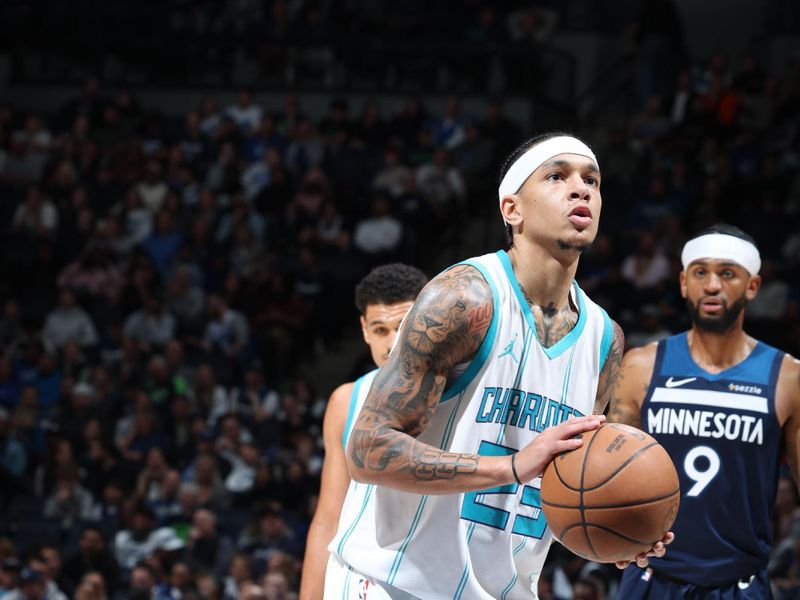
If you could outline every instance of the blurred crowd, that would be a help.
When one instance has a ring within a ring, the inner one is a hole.
[[[571,16],[565,4],[551,0],[488,3],[482,0],[410,0],[400,3],[377,0],[225,0],[221,1],[181,0],[153,3],[120,0],[114,3],[57,5],[40,12],[32,4],[10,2],[0,6],[0,48],[9,48],[14,68],[28,81],[76,80],[76,64],[113,82],[143,81],[173,85],[253,85],[275,89],[290,86],[329,89],[349,88],[406,90],[423,84],[428,91],[456,88],[481,93],[490,74],[496,91],[523,90],[530,93],[540,88],[528,77],[515,77],[520,73],[532,74],[536,48],[543,49],[552,35]],[[579,10],[587,27],[615,21],[595,7]],[[61,45],[53,45],[53,32],[57,32]],[[169,52],[162,51],[165,39],[169,44]],[[537,76],[548,75],[541,68]]]
[[[346,97],[334,99],[322,116],[307,113],[301,93],[288,93],[281,111],[267,112],[244,87],[229,106],[209,96],[176,119],[138,103],[134,89],[108,89],[92,78],[72,100],[50,115],[28,113],[23,106],[0,105],[0,213],[5,224],[0,255],[0,512],[0,598],[293,599],[308,522],[314,509],[321,459],[320,428],[326,393],[301,374],[340,342],[355,321],[352,287],[371,266],[397,259],[431,269],[441,255],[461,249],[463,226],[480,214],[496,221],[495,176],[502,157],[529,135],[492,100],[481,114],[465,114],[455,96],[434,114],[422,99],[410,98],[397,114],[385,114],[377,101],[353,107]],[[739,225],[758,240],[764,262],[762,293],[748,308],[748,332],[800,356],[800,59],[770,72],[751,54],[734,64],[721,52],[694,66],[678,64],[670,81],[639,77],[640,109],[625,118],[585,122],[579,131],[593,146],[602,167],[604,204],[600,238],[582,260],[578,282],[626,329],[628,346],[642,345],[688,327],[686,310],[677,288],[680,246],[689,234],[720,220]],[[540,585],[541,600],[600,600],[612,598],[618,576],[613,568],[584,562],[555,545]],[[782,479],[776,515],[774,574],[788,600],[800,589],[798,503],[792,484]]]
[[[314,509],[321,461],[320,435],[325,399],[306,376],[322,353],[334,351],[357,317],[352,298],[353,285],[374,265],[397,259],[423,265],[455,248],[459,226],[487,188],[500,157],[517,141],[518,130],[495,102],[482,115],[462,116],[458,98],[449,99],[442,114],[429,114],[421,102],[411,98],[397,115],[382,115],[373,101],[355,109],[337,98],[321,118],[304,113],[301,95],[289,93],[283,111],[267,113],[244,88],[227,107],[209,97],[177,119],[140,106],[131,90],[107,92],[91,79],[80,94],[52,115],[29,114],[19,107],[0,105],[0,209],[6,222],[0,255],[0,468],[3,523],[0,590],[41,586],[49,597],[101,598],[87,589],[99,582],[107,597],[183,598],[289,598],[296,587],[307,524]]]

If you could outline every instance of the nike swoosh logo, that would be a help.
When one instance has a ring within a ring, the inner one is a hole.
[[[665,387],[670,388],[677,387],[696,380],[698,377],[694,377],[678,380],[674,380],[671,376],[665,383]]]

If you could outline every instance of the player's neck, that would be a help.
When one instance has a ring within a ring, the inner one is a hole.
[[[688,334],[688,344],[692,358],[698,365],[708,372],[714,374],[721,372],[738,364],[747,358],[757,342],[745,333],[741,327],[735,327],[730,331],[723,334],[718,334],[705,331],[696,327],[692,327]]]
[[[567,306],[569,298],[569,292],[577,267],[578,261],[567,264],[560,262],[544,249],[539,246],[528,244],[525,248],[513,247],[508,251],[509,256],[514,269],[514,273],[528,300],[533,304],[544,307],[554,306],[557,310]]]

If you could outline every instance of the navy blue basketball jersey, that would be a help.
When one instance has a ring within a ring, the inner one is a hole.
[[[673,528],[677,539],[668,547],[664,558],[650,560],[653,569],[682,581],[714,587],[751,575],[766,566],[772,542],[771,515],[777,486],[780,455],[782,451],[782,429],[775,412],[775,390],[783,353],[759,341],[745,361],[717,374],[710,374],[698,366],[691,357],[685,332],[659,342],[653,374],[641,411],[643,428],[662,444],[672,458],[680,478],[681,490],[680,510]]]

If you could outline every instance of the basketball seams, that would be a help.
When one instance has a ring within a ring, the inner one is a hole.
[[[573,487],[564,480],[561,475],[558,467],[557,458],[566,453],[560,453],[557,457],[553,459],[552,463],[554,467],[554,470],[561,484],[568,489],[572,491],[579,492],[581,491],[580,488]]]
[[[586,526],[584,499],[584,485],[587,459],[590,454],[592,446],[597,437],[597,433],[599,429],[592,431],[592,436],[587,446],[582,458],[579,497],[580,506],[579,506],[581,521],[583,527],[583,531],[586,538],[589,549],[596,557],[600,557],[593,545]]]
[[[624,508],[654,503],[659,501],[668,499],[680,493],[680,488],[679,488],[667,494],[656,497],[624,503],[605,505],[593,505],[583,507],[587,510],[603,509]],[[544,500],[542,500],[542,504],[556,508],[567,509],[581,509],[581,505],[568,505],[558,504]]]
[[[606,484],[623,470],[627,466],[644,453],[651,448],[659,446],[658,442],[654,441],[653,442],[641,448],[629,457],[613,471],[609,474],[607,478],[600,482],[589,488],[583,488],[583,491],[593,491],[601,487]],[[586,455],[588,455],[590,449],[587,449]],[[584,461],[586,460],[586,456],[584,456]]]
[[[632,538],[606,526],[590,522],[585,525],[579,523],[575,523],[565,528],[563,531],[564,535],[571,530],[578,527],[591,527],[605,531],[629,542],[644,545],[651,545],[655,542],[649,541],[644,541]],[[596,551],[594,555],[597,555]]]

